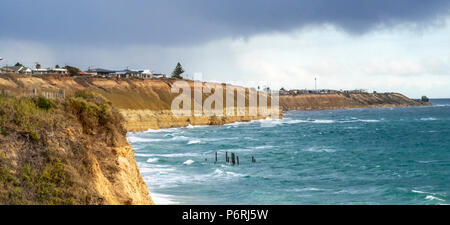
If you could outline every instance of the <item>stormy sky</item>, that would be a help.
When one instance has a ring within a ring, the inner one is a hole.
[[[160,73],[170,73],[179,60],[189,75],[202,74],[204,79],[215,81],[230,81],[234,83],[263,82],[275,88],[314,88],[314,77],[318,78],[319,88],[349,89],[358,88],[380,91],[398,91],[413,97],[428,95],[432,97],[450,97],[450,39],[450,1],[444,0],[314,0],[165,0],[157,1],[81,0],[77,1],[59,0],[0,0],[0,57],[4,58],[0,65],[13,64],[18,61],[31,66],[36,61],[47,67],[68,64],[85,69],[89,67],[150,69]]]

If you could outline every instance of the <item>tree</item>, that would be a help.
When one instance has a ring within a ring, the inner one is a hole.
[[[70,76],[78,76],[80,72],[80,69],[75,67],[66,65],[64,68],[67,69],[68,72]]]
[[[36,69],[40,69],[41,67],[42,66],[38,63],[36,63]]]
[[[20,63],[18,62],[14,65],[17,67],[21,67],[24,66]]]
[[[180,79],[184,79],[183,78],[181,75],[183,72],[184,74],[184,71],[180,63],[178,62],[176,66],[176,67],[172,73],[172,78]]]
[[[54,67],[57,69],[61,68],[60,67],[58,64]]]

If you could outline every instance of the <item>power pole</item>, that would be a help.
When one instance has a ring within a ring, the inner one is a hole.
[[[317,93],[317,78],[315,76],[315,90]]]

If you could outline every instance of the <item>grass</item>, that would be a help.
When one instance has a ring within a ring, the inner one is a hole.
[[[51,107],[53,103],[49,100],[42,97],[34,98],[6,98],[0,97],[0,133],[4,136],[8,136],[9,134],[8,130],[17,129],[24,133],[26,133],[31,140],[38,142],[40,141],[40,124],[48,120],[51,116]]]
[[[99,204],[98,191],[91,184],[93,164],[103,160],[103,164],[109,168],[115,168],[114,155],[107,151],[90,150],[90,145],[109,146],[115,146],[126,142],[124,129],[122,123],[123,119],[105,98],[97,94],[86,92],[81,92],[62,100],[52,100],[41,97],[20,97],[0,98],[0,204]]]
[[[47,111],[51,109],[52,108],[52,104],[51,100],[48,99],[43,97],[38,97],[35,101],[36,105],[41,109],[47,110]]]
[[[83,126],[83,127],[87,133],[92,133],[98,127],[104,127],[109,130],[113,130],[114,124],[119,124],[123,122],[123,118],[112,108],[111,103],[102,96],[98,94],[84,91],[79,92],[75,93],[74,97],[71,97],[68,102],[67,109],[73,112],[73,114],[77,115]]]

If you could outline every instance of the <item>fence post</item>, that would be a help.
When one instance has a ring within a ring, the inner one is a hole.
[[[65,89],[60,89],[59,92],[60,96],[59,97],[61,98],[65,98]]]

